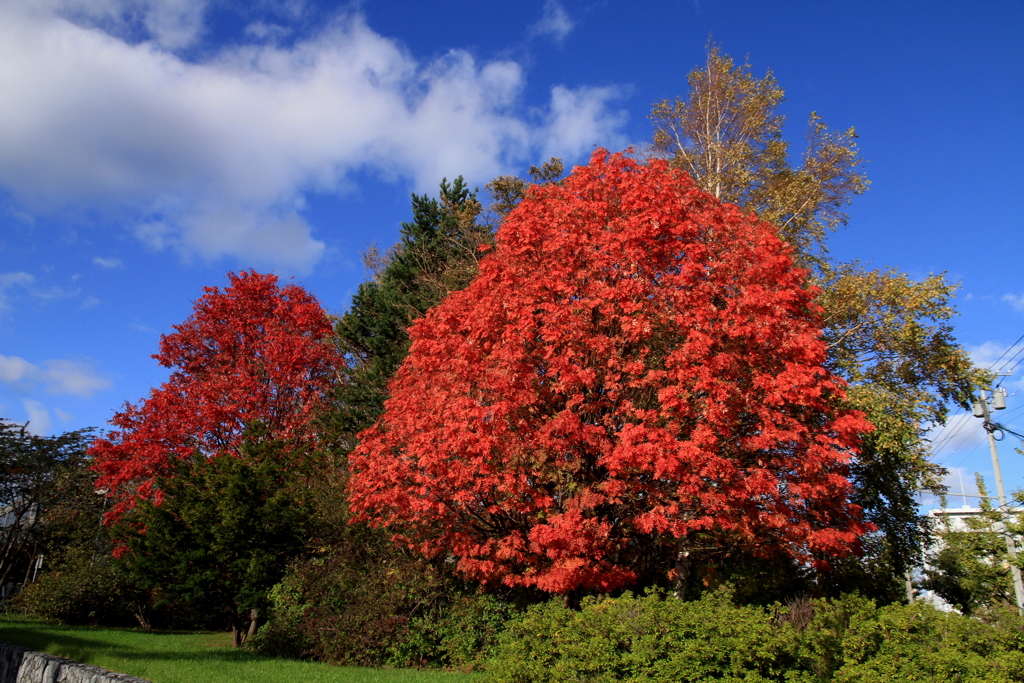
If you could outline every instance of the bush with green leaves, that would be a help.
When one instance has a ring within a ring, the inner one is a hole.
[[[8,603],[8,610],[71,624],[88,624],[123,625],[132,623],[145,597],[137,588],[122,563],[109,556],[97,556],[89,548],[69,548],[59,565],[39,576],[38,580],[30,584]]]
[[[490,655],[505,624],[516,612],[512,603],[493,595],[479,594],[443,569],[393,547],[380,532],[355,524],[347,543],[336,543],[326,554],[293,563],[284,579],[270,591],[270,620],[249,643],[252,649],[267,655],[308,658],[340,664],[433,667],[473,669]]]
[[[530,608],[523,617],[510,623],[501,637],[495,656],[487,665],[488,680],[497,683],[522,683],[542,681],[667,681],[740,680],[754,682],[780,680],[783,673],[792,668],[791,654],[796,648],[796,630],[775,627],[767,609],[751,606],[734,606],[729,593],[720,591],[691,602],[678,601],[653,592],[639,598],[627,592],[619,598],[585,599],[580,611],[569,609],[556,600]]]
[[[793,683],[919,681],[946,681],[1004,683],[1024,680],[1024,621],[1014,613],[1002,614],[998,620],[988,622],[939,611],[923,603],[877,607],[873,601],[853,594],[836,600],[793,601],[787,606],[762,607],[734,605],[728,591],[717,591],[689,603],[652,592],[640,598],[627,593],[618,598],[588,599],[578,612],[552,601],[535,607],[508,624],[487,667],[487,683],[593,682],[632,681],[651,683],[719,681]]]
[[[410,620],[405,638],[392,648],[388,663],[397,666],[437,666],[446,668],[475,669],[494,654],[498,639],[508,621],[517,614],[513,603],[491,594],[463,594]]]
[[[270,592],[270,622],[258,632],[250,646],[263,654],[308,658],[340,664],[384,665],[392,660],[394,650],[405,642],[411,620],[447,602],[453,589],[449,579],[424,561],[410,557],[393,547],[382,534],[365,527],[354,527],[348,540],[336,541],[321,554],[292,563],[284,577]]]

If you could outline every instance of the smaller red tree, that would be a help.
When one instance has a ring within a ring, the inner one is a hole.
[[[393,528],[398,538],[425,555],[453,554],[464,574],[482,581],[531,586],[561,594],[580,589],[608,590],[667,573],[692,551],[723,546],[765,556],[781,552],[806,563],[822,563],[853,550],[866,527],[849,499],[848,462],[869,425],[860,415],[836,410],[844,384],[827,372],[816,296],[772,227],[699,190],[687,175],[659,161],[647,165],[601,151],[560,184],[534,188],[499,228],[495,253],[483,260],[479,276],[466,290],[452,294],[411,328],[412,349],[392,382],[385,412],[351,456],[350,504],[358,519]]]
[[[110,421],[118,429],[95,441],[90,450],[98,476],[96,488],[107,490],[115,502],[107,517],[111,522],[121,517],[140,498],[160,499],[160,491],[154,489],[154,477],[170,475],[174,461],[200,454],[209,457],[221,454],[239,456],[249,427],[258,422],[267,438],[286,443],[316,444],[310,422],[324,402],[342,359],[331,342],[332,324],[318,301],[302,287],[292,284],[280,288],[277,276],[250,271],[228,274],[230,285],[223,290],[207,286],[188,320],[174,327],[175,332],[161,337],[160,352],[152,357],[173,371],[169,379],[138,405],[127,404]]]

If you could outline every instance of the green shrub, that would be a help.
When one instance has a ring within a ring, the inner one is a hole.
[[[136,612],[139,596],[130,577],[119,562],[109,557],[96,557],[87,549],[69,549],[66,557],[56,569],[41,574],[36,582],[30,584],[10,600],[7,606],[10,611],[71,624],[92,624],[121,625],[131,623]]]
[[[498,639],[506,624],[516,613],[513,605],[492,595],[482,594],[459,595],[449,602],[411,620],[404,640],[392,648],[389,664],[396,666],[431,666],[466,669],[476,668],[493,655]]]
[[[818,675],[819,679],[847,683],[867,683],[902,680],[1004,683],[1024,680],[1024,621],[1014,613],[1004,613],[990,623],[953,613],[942,612],[924,603],[876,608],[873,602],[856,596],[847,596],[834,601],[816,603],[816,614],[810,628],[805,630],[801,639],[801,664]]]
[[[270,593],[271,609],[270,622],[261,629],[251,645],[258,652],[280,656],[294,656],[341,664],[370,666],[387,664],[406,640],[412,619],[431,612],[450,600],[454,587],[426,562],[390,551],[375,553],[374,548],[354,544],[333,549],[329,555],[298,562],[292,565],[285,577]]]
[[[270,590],[271,618],[248,644],[253,650],[266,655],[307,658],[341,664],[460,668],[473,669],[488,656],[506,621],[516,612],[511,604],[493,596],[471,592],[467,587],[425,561],[403,554],[388,546],[382,550],[371,543],[351,543],[347,554],[341,546],[324,556],[294,563],[283,581]]]
[[[572,611],[554,601],[531,608],[522,618],[510,623],[502,636],[494,658],[487,664],[488,680],[497,683],[531,683],[541,681],[590,681],[594,683],[617,681],[745,681],[750,683],[778,680],[790,667],[796,631],[792,626],[775,624],[766,608],[732,605],[730,593],[721,590],[692,602],[675,601],[655,592],[639,598],[627,593],[620,597],[585,601],[580,612]]]
[[[922,681],[971,683],[1024,681],[1024,621],[1014,613],[994,615],[987,621],[939,611],[923,603],[877,607],[873,601],[855,595],[833,600],[798,600],[771,608],[734,605],[728,591],[722,590],[688,603],[652,593],[640,598],[630,595],[585,601],[580,611],[573,611],[554,601],[534,607],[508,624],[486,669],[488,683],[592,682],[630,681],[655,683],[715,681],[801,683],[878,683],[894,681]]]

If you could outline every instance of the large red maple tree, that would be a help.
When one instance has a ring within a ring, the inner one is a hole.
[[[90,450],[98,476],[96,488],[107,491],[114,501],[107,520],[116,520],[141,497],[160,499],[160,492],[154,489],[154,477],[169,474],[174,459],[227,454],[238,456],[250,427],[259,422],[262,435],[286,444],[316,445],[311,423],[324,402],[341,360],[330,340],[332,324],[317,299],[295,283],[279,287],[277,275],[252,272],[229,273],[227,288],[207,287],[195,305],[193,314],[170,334],[161,337],[159,353],[153,356],[161,365],[174,369],[168,380],[137,405],[128,404],[110,420],[115,430],[96,440]]]
[[[699,190],[687,175],[658,160],[647,164],[601,150],[560,184],[534,188],[499,228],[495,253],[483,260],[479,276],[467,289],[453,294],[411,328],[412,350],[391,384],[385,415],[365,433],[351,458],[350,505],[358,519],[393,529],[398,539],[426,555],[453,554],[463,574],[484,582],[529,586],[564,595],[578,589],[607,591],[636,582],[644,567],[666,574],[692,549],[722,543],[756,554],[784,553],[810,565],[852,552],[867,527],[850,501],[847,465],[869,425],[860,414],[837,410],[844,383],[827,372],[816,296],[773,227]]]

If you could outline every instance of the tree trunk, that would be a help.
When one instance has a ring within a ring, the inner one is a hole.
[[[691,569],[691,557],[689,551],[684,549],[684,544],[680,542],[674,569],[675,575],[674,596],[680,600],[685,600],[687,585]]]
[[[146,614],[146,607],[137,602],[132,610],[132,614],[142,629],[151,630],[151,624]]]
[[[250,621],[247,633],[244,640],[247,641],[254,636],[258,629],[258,625],[259,613],[257,609],[254,608],[250,610]]]
[[[23,589],[28,586],[30,582],[30,578],[35,560],[35,554],[33,549],[33,553],[29,554],[29,561],[28,565],[22,585]]]
[[[240,619],[232,624],[232,647],[241,647],[255,634],[258,628],[258,623],[259,611],[254,608],[250,610],[248,619]]]

